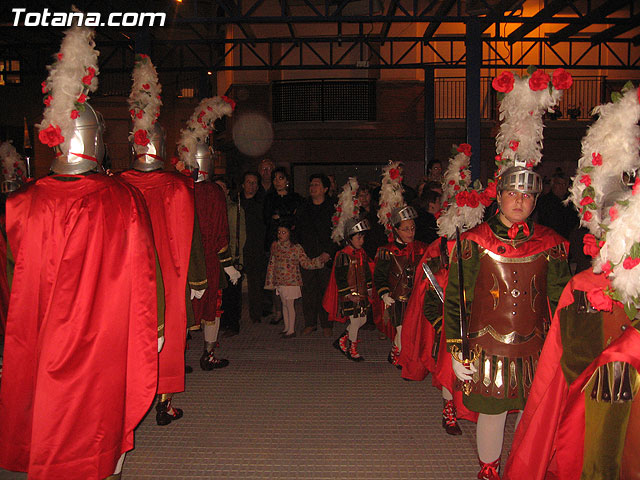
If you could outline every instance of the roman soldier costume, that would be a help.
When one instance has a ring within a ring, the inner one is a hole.
[[[640,385],[640,334],[638,330],[638,307],[640,303],[638,236],[637,216],[640,211],[637,172],[639,168],[640,108],[637,89],[627,85],[613,102],[595,108],[599,118],[589,129],[582,143],[582,154],[569,198],[580,213],[582,225],[590,229],[584,240],[585,253],[593,257],[593,269],[583,271],[574,277],[564,290],[542,353],[527,405],[515,436],[504,478],[542,480],[548,478],[569,479],[638,479],[640,474],[638,451],[640,444],[640,403],[637,396]]]
[[[228,366],[229,360],[215,356],[215,350],[218,346],[218,338],[222,308],[222,290],[226,284],[228,275],[230,281],[235,284],[241,275],[233,265],[233,261],[229,247],[229,230],[225,195],[221,188],[209,180],[213,165],[209,137],[214,128],[214,122],[225,115],[230,116],[235,105],[232,100],[220,97],[213,97],[202,100],[195,110],[187,124],[187,128],[183,129],[178,144],[178,152],[180,160],[176,163],[176,168],[187,175],[193,174],[195,178],[195,207],[200,228],[205,255],[204,260],[209,288],[201,295],[196,295],[192,297],[195,326],[202,326],[204,333],[204,349],[199,363],[203,370],[210,371]]]
[[[7,230],[9,247],[15,259],[11,304],[6,327],[4,369],[0,393],[0,466],[7,470],[27,472],[30,479],[103,479],[119,473],[125,453],[133,448],[134,430],[152,404],[157,382],[157,355],[162,329],[157,317],[155,257],[151,224],[142,196],[135,188],[98,172],[103,153],[102,132],[104,127],[101,118],[85,100],[97,87],[97,55],[93,42],[94,30],[84,27],[73,27],[65,32],[60,52],[43,85],[47,103],[38,139],[56,151],[51,175],[28,184],[10,196],[7,203]]]
[[[485,207],[491,204],[495,195],[495,182],[483,192],[472,187],[469,166],[471,148],[467,143],[454,147],[454,155],[450,160],[442,182],[444,201],[442,210],[438,215],[439,233],[441,237],[429,245],[421,261],[416,276],[416,283],[408,304],[402,331],[402,349],[399,359],[403,378],[409,380],[423,380],[429,372],[433,373],[432,384],[442,390],[444,402],[442,424],[446,432],[451,435],[463,434],[457,422],[458,416],[473,421],[477,420],[477,413],[469,411],[462,403],[462,392],[457,388],[449,354],[446,348],[446,336],[442,327],[443,307],[443,289],[447,286],[449,269],[449,256],[457,230],[465,231],[481,223]]]
[[[414,284],[416,269],[427,247],[424,243],[415,240],[405,243],[397,231],[402,222],[408,222],[408,228],[416,229],[413,221],[417,216],[416,209],[405,204],[402,194],[402,179],[399,162],[394,162],[384,168],[378,215],[381,224],[385,226],[390,238],[390,243],[377,249],[374,272],[374,283],[378,296],[384,304],[381,314],[374,308],[374,319],[380,330],[386,333],[388,337],[393,339],[393,344],[387,360],[399,369],[398,359],[401,349],[401,335],[403,319]]]
[[[161,88],[155,68],[147,55],[138,54],[135,61],[132,92],[129,98],[130,113],[133,121],[133,130],[130,136],[133,153],[131,169],[120,174],[119,178],[138,189],[144,197],[151,219],[164,288],[159,301],[164,301],[165,341],[159,356],[159,370],[158,391],[160,398],[156,407],[156,420],[158,425],[165,425],[182,417],[183,411],[172,406],[171,399],[174,393],[184,391],[185,381],[184,351],[186,344],[187,314],[187,302],[185,298],[190,290],[201,291],[207,287],[202,248],[194,207],[193,181],[178,173],[163,171],[166,150],[164,131],[157,121],[161,104],[160,92]]]
[[[570,276],[567,260],[568,242],[550,229],[536,224],[521,214],[530,215],[542,186],[541,176],[532,170],[542,159],[542,115],[560,99],[562,87],[568,86],[559,81],[564,71],[554,73],[554,81],[542,71],[536,71],[530,77],[518,78],[507,71],[492,84],[505,94],[500,105],[502,125],[496,140],[497,185],[499,213],[485,222],[462,234],[452,251],[444,309],[444,325],[447,343],[452,354],[452,366],[456,375],[464,385],[464,404],[467,409],[478,413],[477,442],[480,465],[479,479],[498,479],[504,427],[507,411],[523,409],[529,393],[551,315]]]
[[[350,359],[357,362],[365,360],[358,351],[358,331],[366,321],[367,313],[370,307],[370,297],[372,290],[372,276],[369,258],[361,245],[355,246],[353,242],[354,236],[361,235],[370,230],[370,226],[366,218],[361,218],[357,200],[357,194],[359,186],[356,178],[352,176],[344,186],[343,190],[339,196],[333,221],[332,239],[339,244],[343,242],[347,245],[336,254],[328,287],[323,298],[323,306],[329,315],[329,320],[345,323],[349,320],[349,325],[334,343],[334,347]]]

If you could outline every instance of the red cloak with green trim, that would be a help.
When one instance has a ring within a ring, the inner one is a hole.
[[[139,189],[144,197],[152,223],[155,244],[162,273],[165,293],[165,342],[159,357],[158,393],[174,393],[184,391],[185,379],[185,367],[184,352],[186,344],[187,313],[186,304],[187,277],[189,268],[194,224],[194,192],[192,179],[176,172],[159,171],[143,172],[129,170],[119,174],[123,180]]]
[[[579,480],[582,471],[585,428],[585,407],[583,390],[596,368],[606,363],[617,361],[628,363],[640,372],[640,332],[630,327],[590,364],[571,385],[567,384],[560,362],[563,351],[559,321],[557,312],[574,302],[573,290],[588,291],[609,286],[609,282],[603,274],[594,274],[592,270],[586,270],[573,277],[563,292],[541,355],[530,394],[521,420],[515,435],[503,480]]]
[[[456,389],[456,379],[451,362],[451,355],[447,349],[444,327],[441,331],[437,362],[433,359],[432,354],[436,333],[431,322],[425,317],[423,307],[425,293],[431,284],[422,270],[421,265],[430,259],[440,256],[441,239],[439,238],[429,245],[419,264],[416,274],[416,282],[409,301],[403,322],[402,335],[402,348],[399,359],[399,363],[402,367],[402,377],[410,380],[421,381],[431,372],[433,385],[440,389],[444,386],[452,393],[457,412],[457,417],[476,422],[478,413],[467,410],[462,401],[462,392]],[[443,268],[434,274],[444,292],[446,288],[448,277],[448,270]],[[449,253],[454,242],[448,242]]]
[[[149,409],[155,394],[157,382],[157,324],[156,267],[151,226],[143,198],[137,190],[113,177],[94,174],[71,181],[60,181],[53,177],[45,177],[12,194],[7,203],[7,234],[15,265],[5,340],[3,376],[0,389],[0,467],[14,471],[28,471],[30,479],[57,479],[74,480],[103,479],[112,474],[121,454],[133,448],[134,429]]]

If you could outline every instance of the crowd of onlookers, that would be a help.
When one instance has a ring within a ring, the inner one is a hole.
[[[290,173],[284,166],[276,166],[271,159],[265,158],[259,162],[257,171],[248,170],[243,173],[240,184],[235,189],[228,177],[216,176],[211,179],[222,187],[226,195],[230,237],[229,251],[242,267],[243,277],[237,285],[230,285],[223,290],[223,315],[221,319],[222,337],[239,334],[240,326],[242,282],[246,280],[249,316],[252,322],[258,323],[264,320],[276,325],[283,320],[281,297],[264,288],[271,245],[277,240],[278,226],[290,224],[292,242],[300,244],[308,258],[313,259],[325,253],[329,258],[322,267],[313,269],[301,268],[302,309],[305,323],[302,334],[307,335],[321,327],[326,337],[331,335],[332,326],[322,306],[322,299],[329,280],[333,257],[340,247],[331,241],[332,219],[341,185],[336,184],[335,176],[318,173],[311,174],[308,180],[308,197],[303,197],[293,190]],[[415,239],[429,244],[437,238],[436,214],[440,208],[442,166],[441,162],[432,162],[426,174],[415,188],[403,183],[405,201],[413,206],[418,213]],[[361,215],[369,220],[371,229],[365,237],[364,248],[370,259],[374,259],[377,249],[389,241],[383,227],[377,217],[380,183],[362,183],[357,194]]]

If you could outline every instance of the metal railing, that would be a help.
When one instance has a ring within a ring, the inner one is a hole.
[[[574,80],[572,87],[564,92],[563,96],[556,109],[554,114],[547,114],[549,118],[586,120],[590,119],[592,109],[605,101],[605,92],[611,89],[607,88],[605,77],[598,76],[582,77],[573,76]],[[435,120],[453,120],[466,118],[466,80],[462,77],[437,77],[435,81]],[[482,77],[480,89],[481,103],[481,119],[486,120],[498,120],[498,105],[496,93],[491,86],[492,77]]]

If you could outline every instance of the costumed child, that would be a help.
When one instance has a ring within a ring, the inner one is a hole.
[[[552,313],[570,276],[567,260],[568,242],[549,228],[535,224],[529,219],[542,186],[541,176],[531,169],[541,161],[543,114],[560,100],[561,88],[568,88],[567,83],[562,81],[564,70],[555,72],[552,85],[548,75],[538,70],[522,79],[506,71],[492,83],[494,87],[505,94],[500,104],[500,118],[504,121],[496,138],[498,171],[497,182],[498,213],[485,222],[462,234],[452,249],[448,282],[445,292],[444,327],[454,373],[463,384],[465,408],[479,413],[476,432],[476,440],[480,465],[479,479],[498,480],[507,412],[524,409]],[[466,332],[463,338],[461,328]]]
[[[321,269],[330,257],[325,253],[312,259],[308,258],[301,245],[295,242],[293,233],[294,227],[293,217],[282,217],[278,220],[277,239],[271,246],[271,253],[266,276],[265,289],[274,290],[281,299],[284,322],[284,329],[281,333],[282,337],[287,339],[295,336],[295,310],[294,303],[296,299],[301,297],[301,291],[302,279],[299,265],[306,269]]]
[[[402,349],[399,360],[403,379],[422,381],[430,371],[433,385],[442,390],[443,401],[442,425],[448,435],[461,435],[462,431],[457,421],[458,417],[473,421],[477,421],[477,413],[468,411],[462,403],[462,392],[455,388],[456,378],[453,372],[449,353],[446,348],[446,337],[442,329],[443,303],[442,295],[448,281],[449,255],[458,228],[461,232],[474,227],[482,221],[485,207],[491,204],[495,196],[495,182],[490,183],[490,188],[482,192],[479,180],[472,185],[469,167],[471,148],[467,143],[454,147],[454,155],[450,160],[442,182],[444,200],[443,209],[437,215],[440,238],[430,244],[421,260],[416,277],[416,283],[408,304],[402,331]],[[430,271],[437,286],[427,278],[426,271]]]
[[[349,322],[347,328],[332,345],[350,359],[357,362],[365,360],[358,352],[358,330],[366,323],[370,302],[369,297],[372,293],[372,275],[367,254],[363,248],[366,231],[371,230],[367,218],[360,218],[357,195],[359,187],[356,177],[350,177],[339,196],[333,221],[332,240],[339,244],[343,242],[347,245],[336,254],[330,281],[323,300],[323,306],[328,313],[330,321]]]
[[[571,189],[570,200],[580,213],[581,224],[592,233],[585,235],[585,253],[593,257],[593,267],[575,275],[563,292],[542,353],[527,405],[515,435],[504,478],[512,480],[542,480],[551,478],[567,480],[640,479],[640,374],[640,314],[640,231],[637,220],[640,213],[640,143],[640,106],[637,89],[629,84],[621,92],[612,94],[613,102],[596,107],[593,112],[598,118],[582,141],[582,153]]]
[[[385,226],[390,243],[379,248],[376,255],[373,277],[378,296],[384,305],[382,309],[374,308],[374,320],[379,329],[394,341],[388,357],[388,362],[400,369],[398,359],[401,349],[401,335],[403,319],[413,286],[416,268],[427,247],[424,243],[414,240],[416,228],[414,219],[418,216],[416,210],[406,204],[403,197],[402,176],[399,162],[393,162],[384,168],[380,193],[378,217],[381,224]]]

